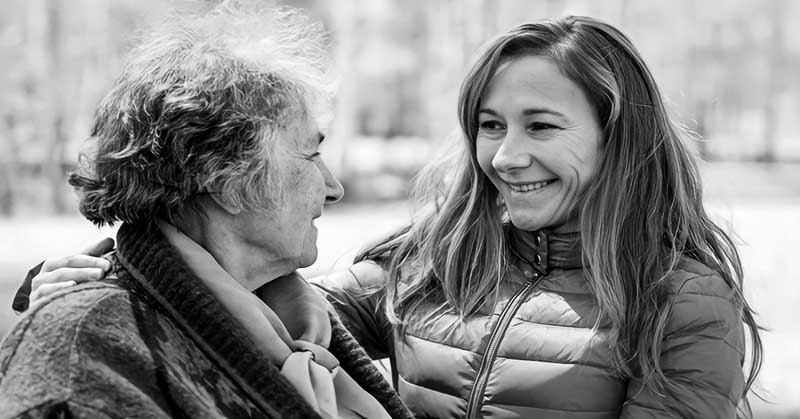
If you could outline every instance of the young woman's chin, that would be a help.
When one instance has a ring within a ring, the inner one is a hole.
[[[559,219],[546,219],[527,216],[514,216],[513,214],[509,216],[512,225],[517,228],[524,231],[534,231],[546,229],[558,234],[577,232],[580,231],[580,224],[578,216],[566,217],[566,216]]]

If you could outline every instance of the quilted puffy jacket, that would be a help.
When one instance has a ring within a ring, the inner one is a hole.
[[[718,274],[696,261],[684,258],[668,278],[673,302],[665,332],[660,364],[665,374],[680,387],[670,398],[644,387],[641,377],[624,378],[612,373],[612,354],[606,324],[592,330],[599,313],[580,265],[579,239],[574,236],[552,236],[539,232],[511,244],[521,257],[512,265],[502,283],[499,301],[491,315],[477,315],[461,322],[456,315],[429,316],[433,306],[418,311],[410,321],[406,336],[401,337],[385,317],[382,292],[364,296],[363,289],[383,286],[387,274],[378,264],[368,261],[354,265],[349,271],[317,280],[351,332],[373,359],[392,357],[398,391],[409,408],[420,417],[453,418],[604,418],[695,417],[700,418],[733,417],[743,389],[744,333],[740,308],[733,302],[732,291]]]

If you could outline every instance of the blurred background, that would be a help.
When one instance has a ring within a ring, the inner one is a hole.
[[[359,247],[409,220],[409,206],[404,202],[410,179],[456,126],[456,101],[459,85],[479,47],[493,35],[526,21],[572,14],[595,16],[611,23],[626,32],[648,62],[677,119],[703,137],[694,144],[705,160],[703,171],[708,209],[738,240],[745,267],[745,291],[765,328],[766,360],[756,389],[767,401],[753,400],[757,417],[800,417],[800,335],[800,285],[800,265],[792,259],[800,249],[800,38],[800,2],[788,0],[735,0],[698,2],[690,0],[504,0],[363,0],[277,2],[299,7],[324,23],[331,34],[332,52],[341,80],[334,118],[323,153],[347,189],[345,202],[328,208],[320,222],[320,260],[304,273],[311,275],[346,265]],[[116,76],[137,28],[162,17],[170,8],[207,7],[210,1],[116,0],[5,0],[0,18],[0,166],[0,335],[18,319],[10,309],[11,298],[27,269],[46,257],[68,255],[114,230],[94,228],[77,214],[76,201],[64,178],[74,164],[83,139],[88,136],[93,109]]]

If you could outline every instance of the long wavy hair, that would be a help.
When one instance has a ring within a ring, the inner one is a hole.
[[[733,291],[733,298],[741,309],[752,340],[752,359],[743,396],[748,392],[761,366],[762,348],[754,314],[742,294],[742,270],[738,253],[730,237],[708,217],[704,208],[697,159],[686,142],[691,136],[671,120],[653,77],[641,57],[627,37],[612,26],[588,17],[568,17],[558,20],[522,25],[492,40],[472,68],[461,87],[458,111],[464,141],[459,150],[451,150],[447,161],[434,161],[424,169],[414,188],[414,198],[419,208],[410,225],[363,252],[356,260],[371,259],[385,262],[391,283],[387,288],[387,315],[405,331],[407,320],[424,303],[437,302],[440,312],[455,312],[465,318],[489,307],[508,264],[508,250],[503,231],[504,215],[495,187],[479,167],[476,156],[477,121],[481,100],[498,66],[517,57],[531,55],[546,57],[555,62],[563,74],[581,87],[590,102],[603,129],[603,145],[597,177],[584,193],[579,209],[585,275],[600,309],[600,318],[609,325],[609,341],[615,342],[613,363],[620,376],[642,375],[647,385],[660,392],[674,388],[658,364],[669,307],[667,277],[682,256],[697,260],[720,274]],[[746,397],[741,414],[750,415]]]

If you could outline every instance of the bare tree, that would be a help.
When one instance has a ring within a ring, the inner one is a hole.
[[[768,75],[765,102],[763,107],[764,129],[763,133],[764,149],[759,159],[768,162],[776,162],[776,153],[779,118],[777,110],[782,82],[783,70],[782,65],[784,49],[783,45],[784,41],[783,12],[786,8],[785,0],[775,0],[764,3],[768,9],[771,31],[768,48],[769,75]]]
[[[64,182],[64,166],[67,136],[65,130],[64,101],[62,97],[64,68],[62,37],[63,37],[61,9],[62,2],[58,0],[47,0],[45,16],[47,24],[46,49],[48,75],[46,95],[50,97],[49,104],[48,126],[44,131],[47,136],[47,156],[44,169],[51,193],[51,201],[53,209],[56,213],[63,213],[67,211],[66,196],[66,188]]]
[[[345,153],[348,141],[356,135],[356,124],[358,109],[358,91],[355,77],[341,77],[336,102],[335,116],[332,122],[331,130],[337,140],[325,144],[328,148],[328,161],[332,169],[340,178],[347,179],[348,175],[345,163]],[[356,60],[357,21],[358,15],[354,12],[358,9],[352,0],[339,0],[334,7],[329,8],[335,36],[335,58],[337,66],[341,70],[350,66],[357,68],[354,64]]]

